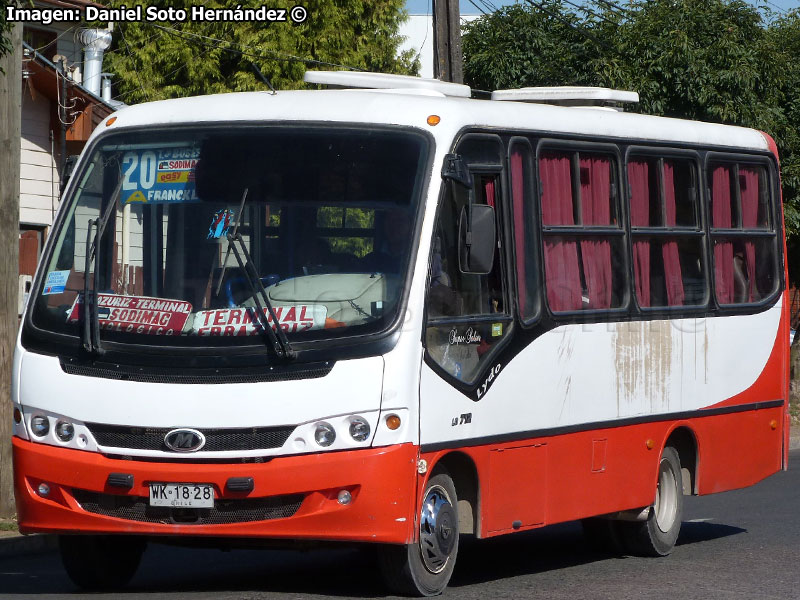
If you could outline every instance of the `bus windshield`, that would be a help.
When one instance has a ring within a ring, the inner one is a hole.
[[[203,127],[131,131],[103,136],[86,160],[67,203],[33,303],[32,324],[43,330],[80,337],[83,328],[84,286],[88,283],[102,340],[133,344],[196,346],[264,344],[265,322],[295,341],[368,334],[386,329],[395,318],[404,287],[429,148],[425,136],[405,130],[351,127],[295,126]],[[263,286],[272,311],[263,308],[267,320],[256,312],[266,304],[252,291]],[[89,223],[107,215],[106,225],[97,235]],[[95,241],[96,257],[87,263],[86,248]],[[241,244],[228,243],[234,231],[241,235]],[[236,258],[235,245],[246,264]]]

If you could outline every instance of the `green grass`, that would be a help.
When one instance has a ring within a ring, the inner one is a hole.
[[[10,520],[0,520],[0,531],[17,531],[17,522]]]

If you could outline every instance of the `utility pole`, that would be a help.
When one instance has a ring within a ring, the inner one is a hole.
[[[14,348],[18,325],[18,274],[19,224],[20,147],[21,125],[21,57],[22,23],[15,23],[8,32],[11,48],[0,60],[0,164],[0,517],[11,517],[15,513],[13,489],[11,442],[12,409],[11,404],[11,380]]]
[[[463,64],[461,46],[459,0],[433,0],[434,64],[434,77],[444,81],[459,83],[463,83]]]

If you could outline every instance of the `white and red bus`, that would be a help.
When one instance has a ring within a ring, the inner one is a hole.
[[[366,88],[237,94],[171,100],[125,108],[99,125],[69,183],[24,316],[14,361],[14,466],[20,530],[59,533],[64,564],[72,580],[87,589],[120,586],[133,576],[148,539],[235,545],[245,539],[374,543],[391,589],[420,596],[440,593],[454,570],[460,533],[485,538],[582,518],[589,534],[635,554],[670,554],[680,530],[684,494],[702,495],[749,486],[787,466],[789,325],[777,151],[769,136],[750,129],[632,114],[608,106],[633,99],[631,93],[592,89],[497,91],[491,100],[471,100],[469,87],[430,80],[370,74],[308,73],[308,81]]]

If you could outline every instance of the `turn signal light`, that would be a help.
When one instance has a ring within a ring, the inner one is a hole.
[[[393,430],[397,430],[401,424],[401,420],[399,416],[393,414],[387,416],[385,420],[388,429]]]
[[[654,440],[650,439],[649,438],[646,442],[646,446],[648,450],[652,450],[655,446],[655,444]]]
[[[430,126],[435,126],[439,124],[441,119],[440,116],[436,115],[429,115],[427,118],[427,124]]]
[[[771,420],[770,422],[770,426],[772,430],[778,429],[777,428],[778,424],[776,420]]]
[[[107,120],[105,125],[107,126],[111,126],[117,119],[117,117],[111,117],[111,118]]]

